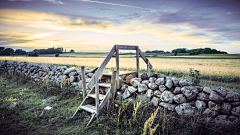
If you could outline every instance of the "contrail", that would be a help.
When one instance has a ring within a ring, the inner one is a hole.
[[[154,9],[145,8],[134,6],[120,4],[112,3],[98,1],[86,0],[76,0],[79,1],[88,2],[97,3],[110,5],[119,6],[133,8],[144,9],[154,11],[159,11]]]

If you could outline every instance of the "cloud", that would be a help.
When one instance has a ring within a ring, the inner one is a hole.
[[[57,4],[61,5],[66,4],[60,0],[42,0],[45,1],[49,2],[53,4]]]
[[[159,10],[154,9],[146,8],[135,6],[121,4],[113,3],[99,1],[87,0],[74,0],[77,1],[88,2],[102,4],[109,5],[118,6],[132,8],[143,9],[148,10],[152,12],[152,11],[155,12]]]
[[[230,12],[225,13],[228,15],[229,15],[233,14]]]

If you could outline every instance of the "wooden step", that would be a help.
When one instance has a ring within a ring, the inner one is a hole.
[[[99,87],[102,86],[100,87],[105,87],[110,88],[111,86],[111,84],[109,83],[99,83]]]
[[[80,108],[87,111],[91,113],[95,113],[96,111],[96,107],[92,105],[88,104],[86,105],[80,106]]]
[[[104,99],[106,95],[100,94],[99,95],[99,100],[103,100]],[[87,96],[94,98],[95,99],[96,98],[96,94],[94,93],[95,94],[90,94]]]
[[[119,75],[121,75],[119,76],[128,74],[137,73],[135,71],[119,71]],[[110,73],[101,73],[101,75],[110,76],[112,76],[112,72],[108,72]]]

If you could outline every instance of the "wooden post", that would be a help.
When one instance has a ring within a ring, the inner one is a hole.
[[[116,77],[117,71],[116,70],[112,71],[113,75],[112,73],[111,83],[111,86],[108,98],[107,109],[108,111],[110,107],[112,103],[112,102],[114,99],[113,100],[114,97],[112,96],[116,95],[114,93],[115,89],[114,91],[116,83]]]
[[[86,96],[86,87],[85,74],[85,67],[83,66],[81,66],[81,73],[82,79],[83,93],[83,100]]]
[[[116,75],[117,79],[117,83],[116,86],[117,84],[117,88],[118,90],[120,86],[119,85],[119,47],[120,46],[116,45],[116,66],[117,74]]]
[[[150,74],[150,63],[148,58],[147,61],[147,73]]]
[[[139,68],[139,49],[137,45],[136,50],[136,59],[137,73],[137,77],[139,77],[139,71],[140,73]]]
[[[94,75],[94,79],[95,89],[95,94],[96,100],[95,98],[96,104],[96,115],[98,118],[99,112],[100,114],[99,109],[99,86],[97,81],[98,81],[97,77]]]

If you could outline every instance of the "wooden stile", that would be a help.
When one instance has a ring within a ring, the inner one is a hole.
[[[83,100],[86,96],[86,87],[85,74],[85,67],[83,66],[81,66],[81,74],[82,80],[83,94]]]

